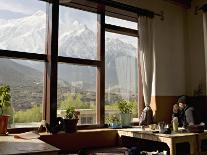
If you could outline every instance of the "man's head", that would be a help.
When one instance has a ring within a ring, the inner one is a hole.
[[[177,103],[173,105],[173,111],[174,113],[178,113],[179,109],[179,105]]]
[[[187,96],[181,96],[180,98],[179,96],[178,103],[179,107],[182,111],[187,105]]]

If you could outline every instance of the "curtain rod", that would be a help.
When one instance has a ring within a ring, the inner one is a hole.
[[[141,16],[147,16],[153,18],[154,16],[158,16],[162,19],[160,20],[164,20],[164,14],[162,10],[160,13],[155,13],[155,12],[140,8],[125,4],[118,2],[117,2],[110,0],[87,0],[89,1],[98,3],[108,6],[123,10],[131,12],[136,13]]]
[[[197,15],[199,11],[203,10],[201,11],[206,12],[207,12],[207,4],[202,5],[201,7],[197,6],[195,8],[194,14]]]
[[[202,11],[207,12],[207,4],[205,4],[198,9],[200,10],[204,10]]]

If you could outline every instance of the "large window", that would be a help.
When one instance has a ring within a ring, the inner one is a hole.
[[[64,117],[67,106],[73,106],[80,112],[79,125],[90,125],[99,124],[103,125],[105,116],[113,113],[118,114],[117,102],[121,99],[126,99],[134,104],[134,117],[137,116],[137,76],[137,38],[132,36],[137,36],[137,25],[138,24],[106,16],[105,21],[96,16],[104,17],[104,13],[98,14],[68,7],[59,5],[59,10],[57,1],[54,1],[52,5],[47,5],[48,9],[46,14],[46,1],[36,0],[0,0],[0,84],[8,84],[11,88],[11,107],[5,110],[11,115],[10,120],[10,127],[18,128],[21,127],[37,127],[42,119],[46,119],[50,123],[55,126],[56,116]],[[106,35],[103,34],[103,24],[106,23]],[[129,32],[117,34],[111,32],[119,33],[120,29]],[[103,45],[105,45],[105,55],[103,49]],[[127,36],[122,34],[132,35]]]
[[[115,114],[120,113],[118,108],[118,104],[117,104],[120,99],[124,99],[131,102],[133,105],[133,117],[137,117],[137,99],[138,94],[137,89],[138,83],[137,60],[138,62],[137,56],[138,58],[137,49],[137,38],[108,32],[106,32],[105,45],[106,56],[105,57],[105,72],[106,76],[105,81],[105,115],[108,116],[112,114]]]

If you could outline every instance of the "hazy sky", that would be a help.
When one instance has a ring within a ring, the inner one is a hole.
[[[0,0],[0,10],[2,10],[14,12],[25,14],[25,15],[29,15],[39,10],[44,10],[45,12],[46,8],[45,3],[41,2],[37,0]]]
[[[38,0],[0,0],[0,18],[7,19],[18,18],[31,15],[36,12],[40,10],[46,12],[46,3]],[[70,8],[62,7],[61,5],[60,10],[60,19],[64,18],[65,19],[70,23],[76,20],[83,24],[87,25],[87,27],[96,33],[97,29],[97,23],[96,18],[97,18],[96,14],[91,13]],[[115,20],[112,18],[107,18],[106,16],[106,21],[107,23],[116,24],[120,26],[123,26],[136,29],[137,25],[137,24],[132,22],[128,22],[120,20]],[[115,38],[119,37],[118,38],[128,43],[133,44],[136,48],[137,46],[137,39],[133,37],[126,37],[123,35],[115,35],[112,33],[108,33],[106,37]]]

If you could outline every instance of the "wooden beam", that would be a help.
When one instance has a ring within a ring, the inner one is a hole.
[[[21,59],[37,60],[40,61],[47,61],[47,56],[44,54],[31,53],[23,52],[16,51],[6,50],[1,50],[0,48],[0,57],[4,58],[8,58]]]
[[[87,59],[75,58],[68,57],[58,56],[58,62],[68,63],[72,64],[83,65],[89,66],[98,67],[102,66],[102,62],[98,60],[91,60]]]
[[[138,37],[138,30],[136,30],[128,28],[117,26],[109,24],[105,24],[105,27],[106,31],[114,33],[126,35],[136,37]]]
[[[96,95],[97,114],[97,124],[100,124],[101,127],[103,127],[105,122],[105,7],[104,5],[100,5],[99,8],[100,14],[98,14],[97,18],[98,23],[97,24],[98,28],[97,43],[97,53],[98,61],[99,59],[102,63],[102,66],[98,67],[97,68],[97,74]]]
[[[46,63],[45,80],[45,86],[44,84],[45,92],[44,98],[45,102],[45,106],[44,112],[45,112],[44,116],[46,120],[51,126],[52,127],[54,127],[56,123],[57,111],[57,67],[58,47],[58,31],[59,11],[59,0],[50,0],[47,4],[47,27],[46,25],[47,31],[47,45],[46,50],[48,62]]]

